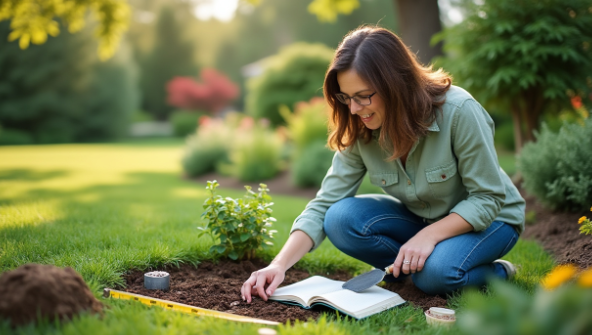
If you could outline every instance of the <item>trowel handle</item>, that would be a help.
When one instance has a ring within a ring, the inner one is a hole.
[[[391,265],[385,268],[385,274],[388,275],[393,273],[393,270],[394,264],[391,264]]]

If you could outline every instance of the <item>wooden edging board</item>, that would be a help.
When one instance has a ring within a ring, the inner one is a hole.
[[[159,306],[163,308],[198,316],[207,316],[230,320],[232,321],[271,325],[278,325],[281,323],[260,319],[254,318],[217,311],[174,302],[136,294],[105,288],[102,295],[106,298],[112,298],[126,300],[134,300],[150,306]]]

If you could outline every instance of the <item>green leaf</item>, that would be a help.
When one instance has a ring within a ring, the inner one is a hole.
[[[247,241],[251,236],[252,235],[248,233],[244,233],[240,235],[240,241],[243,242]]]
[[[219,254],[223,254],[226,250],[226,246],[222,245],[217,245],[213,247]]]
[[[233,260],[237,260],[239,255],[238,254],[234,249],[233,251],[231,251],[228,255],[229,258]]]

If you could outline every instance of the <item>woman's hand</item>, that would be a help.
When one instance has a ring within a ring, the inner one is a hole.
[[[272,295],[277,288],[283,281],[285,277],[285,270],[278,265],[272,263],[267,267],[252,273],[248,280],[247,279],[241,288],[241,295],[242,299],[247,301],[247,303],[251,303],[253,296],[257,295],[267,302],[268,296]]]
[[[393,271],[393,275],[396,279],[401,273],[406,274],[415,273],[422,270],[427,259],[433,251],[437,242],[421,236],[421,232],[402,245],[394,262]]]

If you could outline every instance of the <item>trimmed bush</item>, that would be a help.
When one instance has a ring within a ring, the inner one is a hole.
[[[334,152],[327,148],[325,141],[317,141],[308,145],[303,151],[299,159],[294,161],[292,165],[292,179],[295,185],[302,187],[320,187],[323,179],[332,163]]]
[[[525,145],[517,163],[523,175],[525,189],[542,203],[551,209],[570,210],[576,210],[588,208],[592,202],[592,118],[588,118],[583,124],[564,124],[558,133],[554,133],[544,124],[540,133],[537,134],[537,142]]]
[[[281,159],[283,142],[278,133],[270,129],[265,121],[257,123],[250,117],[247,117],[242,120],[241,125],[237,128],[235,133],[234,142],[229,155],[230,159],[230,163],[222,168],[222,173],[228,173],[242,181],[248,182],[265,180],[270,179],[277,175],[281,169]]]
[[[281,115],[286,119],[288,134],[294,145],[291,155],[292,169],[292,181],[296,186],[303,187],[320,187],[322,181],[328,169],[331,165],[332,158],[334,153],[326,147],[328,132],[328,121],[329,109],[324,99],[315,97],[308,102],[299,102],[296,106],[295,112],[291,113],[287,107],[283,106],[281,109]]]
[[[32,144],[34,141],[31,135],[26,132],[17,130],[9,129],[4,129],[0,128],[0,145],[19,145]]]
[[[279,113],[279,108],[282,104],[294,109],[294,103],[308,100],[315,96],[322,96],[322,89],[325,73],[333,57],[333,50],[322,44],[296,43],[282,49],[278,54],[270,58],[262,75],[252,79],[247,83],[246,110],[248,114],[256,118],[267,118],[274,125],[283,124],[284,120]]]
[[[204,116],[200,121],[201,125],[194,134],[188,136],[186,142],[185,153],[182,159],[182,165],[186,175],[190,177],[196,177],[216,170],[217,165],[224,161],[228,160],[229,143],[233,137],[233,128],[228,126],[223,119],[212,119]]]
[[[171,115],[170,119],[173,129],[174,135],[180,137],[184,137],[196,131],[198,126],[198,122],[201,117],[207,115],[203,112],[199,112],[177,111]]]

